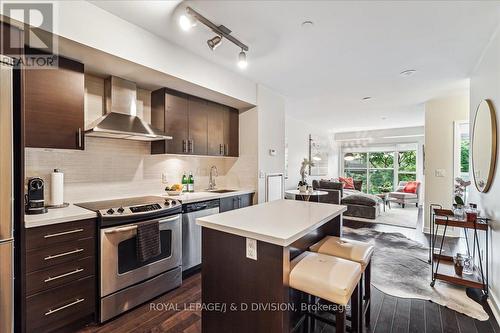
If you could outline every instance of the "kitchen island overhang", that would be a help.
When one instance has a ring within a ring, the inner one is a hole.
[[[202,311],[202,332],[289,332],[298,320],[299,316],[296,294],[287,286],[291,260],[327,235],[341,236],[342,214],[346,210],[346,206],[291,200],[275,201],[201,218],[196,221],[202,227],[202,304],[220,304],[219,311]]]

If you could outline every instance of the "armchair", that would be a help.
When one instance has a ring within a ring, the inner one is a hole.
[[[410,193],[404,192],[404,187],[408,182],[404,181],[400,181],[396,190],[397,191],[390,192],[388,196],[391,202],[395,202],[400,204],[404,209],[406,204],[415,203],[418,208],[420,200],[421,190],[421,183],[417,181],[417,188],[415,193]]]

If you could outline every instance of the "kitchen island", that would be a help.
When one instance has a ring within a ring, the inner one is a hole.
[[[327,235],[341,236],[342,213],[346,210],[346,206],[290,200],[275,201],[201,218],[196,221],[202,227],[202,333],[223,332],[288,332],[292,329],[297,317],[295,293],[287,287],[291,260]]]

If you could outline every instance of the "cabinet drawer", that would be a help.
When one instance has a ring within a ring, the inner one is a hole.
[[[26,294],[31,295],[38,292],[44,291],[48,289],[58,287],[67,283],[86,277],[95,275],[94,261],[94,257],[87,257],[79,260],[73,260],[69,262],[60,264],[43,270],[40,270],[27,274],[26,281]]]
[[[63,286],[46,291],[32,296],[26,299],[27,327],[27,332],[48,332],[57,330],[64,326],[74,322],[95,312],[95,277],[87,277]]]
[[[26,228],[26,249],[29,250],[42,247],[44,248],[61,242],[70,241],[91,237],[95,237],[96,221],[95,219],[88,219],[86,220],[76,221],[40,227],[30,228]]]
[[[75,241],[63,243],[48,247],[29,251],[27,252],[26,265],[26,269],[27,273],[33,272],[37,270],[48,268],[55,265],[71,262],[87,257],[93,257],[95,252],[95,238],[88,238],[86,239],[80,239]]]

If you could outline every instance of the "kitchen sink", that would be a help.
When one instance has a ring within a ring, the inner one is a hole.
[[[216,193],[223,193],[236,192],[236,190],[222,189],[218,189],[220,190],[208,190],[205,192]]]

